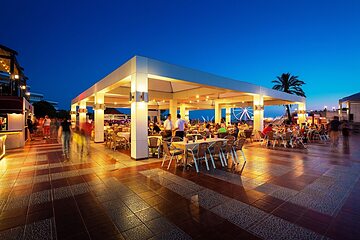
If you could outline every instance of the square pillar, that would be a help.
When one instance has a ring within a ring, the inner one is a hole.
[[[182,119],[185,119],[186,111],[185,104],[181,104],[180,107],[180,114]]]
[[[138,160],[148,158],[148,86],[147,67],[147,63],[145,59],[141,58],[136,58],[136,73],[131,75],[131,94],[132,98],[131,107],[131,158]]]
[[[338,111],[338,115],[340,120],[344,120],[342,117],[342,101],[339,101]]]
[[[86,105],[86,101],[82,100],[83,101],[80,101],[79,107],[78,112],[79,110],[79,123],[80,129],[86,122],[86,116],[87,112]]]
[[[215,101],[215,123],[219,123],[220,125],[221,121],[221,108],[219,102]]]
[[[161,121],[161,111],[159,108],[157,111],[157,123],[159,123],[160,125]]]
[[[104,93],[96,93],[95,95],[94,114],[94,133],[95,131],[94,142],[96,143],[100,143],[104,142],[104,112],[105,108],[104,99]]]
[[[184,121],[185,120],[187,122],[189,122],[189,110],[185,109]]]
[[[169,113],[171,114],[172,118],[172,122],[175,123],[177,114],[177,101],[176,99],[172,99],[170,100],[169,109]]]
[[[263,122],[264,114],[264,102],[263,95],[259,94],[260,95],[255,95],[253,99],[253,110],[254,114],[253,123],[253,129],[257,131],[262,131],[264,126]]]
[[[71,107],[71,113],[70,111],[71,119],[71,127],[74,128],[76,127],[76,116],[77,104],[72,104]]]
[[[351,106],[350,101],[347,101],[346,104],[347,112],[346,110],[347,114],[347,120],[350,121]]]
[[[231,108],[230,107],[226,107],[226,125],[231,124]]]
[[[306,123],[306,103],[304,102],[302,103],[298,103],[298,121],[299,125],[304,124],[302,123]]]

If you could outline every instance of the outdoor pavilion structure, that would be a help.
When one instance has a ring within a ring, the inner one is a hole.
[[[252,106],[254,111],[254,130],[263,130],[264,106],[273,105],[298,104],[298,117],[300,123],[305,122],[306,106],[305,98],[241,81],[231,79],[192,69],[167,63],[141,56],[135,56],[128,61],[72,100],[71,111],[71,119],[74,125],[78,119],[80,125],[86,121],[87,107],[92,107],[94,111],[94,142],[99,143],[104,142],[104,113],[105,107],[122,108],[131,108],[131,158],[138,160],[148,158],[148,111],[168,109],[174,120],[179,109],[181,115],[188,119],[190,110],[207,109],[215,109],[215,123],[221,123],[221,109],[226,109],[226,122],[230,122],[230,108]]]

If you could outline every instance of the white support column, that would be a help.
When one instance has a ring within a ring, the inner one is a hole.
[[[259,94],[260,95],[255,95],[253,99],[253,100],[254,120],[253,125],[254,130],[261,131],[262,131],[264,126],[263,127],[264,109],[264,102],[263,95]]]
[[[148,86],[147,67],[147,63],[145,59],[140,57],[136,59],[136,73],[131,75],[131,92],[133,99],[131,105],[131,158],[138,160],[148,158]]]
[[[159,108],[157,111],[157,121],[160,125],[161,121],[161,111]]]
[[[182,119],[185,119],[186,111],[185,104],[181,104],[180,107],[180,114]]]
[[[184,120],[187,122],[189,122],[189,111],[190,110],[186,109],[185,110]]]
[[[306,104],[304,101],[303,103],[299,103],[298,106],[298,121],[299,125],[304,124],[302,123],[306,123]]]
[[[215,123],[219,123],[220,125],[221,121],[221,109],[220,105],[216,100],[215,102]]]
[[[346,104],[347,112],[347,121],[350,121],[351,105],[349,100],[348,102],[347,100]]]
[[[86,122],[86,116],[87,112],[86,105],[86,101],[82,100],[81,102],[80,100],[79,109],[79,126],[82,127]]]
[[[76,116],[77,104],[72,104],[71,107],[71,113],[70,111],[71,119],[71,127],[74,128],[76,127]]]
[[[172,118],[172,122],[175,122],[177,115],[177,101],[176,99],[172,99],[170,100],[169,109],[169,113],[170,113]]]
[[[230,107],[226,107],[226,125],[231,124],[231,108]]]
[[[338,111],[338,115],[340,120],[344,120],[342,116],[342,103],[343,102],[339,101]]]
[[[104,142],[104,112],[105,108],[104,101],[104,93],[96,93],[95,96],[94,115],[94,133],[95,131],[94,141],[95,143],[99,143]]]

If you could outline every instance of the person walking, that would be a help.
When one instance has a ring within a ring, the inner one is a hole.
[[[331,146],[334,148],[338,146],[339,136],[340,132],[341,121],[340,123],[339,118],[338,116],[334,116],[333,120],[329,122],[329,130],[331,142]]]
[[[29,138],[31,142],[33,140],[34,126],[33,122],[30,115],[29,117],[28,115],[27,121],[27,125],[29,132]]]
[[[46,139],[46,138],[50,139],[50,131],[51,119],[47,116],[49,115],[46,115],[43,123],[44,139]]]
[[[184,131],[186,127],[187,129],[187,124],[185,120],[181,119],[181,115],[179,114],[177,114],[177,120],[175,124],[175,127],[174,132],[175,130],[175,136],[177,136],[183,139],[184,137]]]
[[[171,120],[171,114],[168,114],[168,116],[164,123],[165,137],[166,138],[171,138],[172,136],[173,124]]]
[[[70,155],[70,146],[71,128],[71,124],[68,120],[67,118],[64,118],[60,125],[58,132],[58,137],[61,139],[62,143],[63,156],[67,158],[65,159],[69,159]]]

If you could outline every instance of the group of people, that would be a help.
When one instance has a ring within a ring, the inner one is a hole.
[[[29,133],[30,140],[33,140],[35,132],[38,136],[42,136],[45,140],[50,138],[55,139],[62,143],[63,156],[64,156],[66,160],[69,160],[71,151],[72,147],[75,153],[76,151],[81,157],[89,155],[89,141],[93,125],[89,122],[86,123],[73,129],[71,122],[68,118],[58,119],[52,119],[47,115],[43,118],[39,119],[28,117],[27,121],[27,125]]]
[[[244,121],[237,122],[232,124],[228,123],[227,125],[223,120],[221,123],[215,123],[211,121],[207,122],[188,121],[184,120],[180,114],[177,114],[177,118],[174,122],[171,114],[168,114],[166,119],[163,124],[155,122],[150,122],[148,127],[149,131],[149,135],[156,135],[162,133],[163,138],[168,138],[173,136],[177,136],[181,138],[185,137],[186,133],[197,133],[202,134],[207,137],[211,135],[220,134],[229,134],[235,136],[236,138],[239,137],[241,132],[252,128]]]
[[[44,115],[46,116],[43,118],[39,118],[28,116],[27,121],[27,128],[29,132],[29,136],[30,140],[33,140],[35,134],[38,135],[42,135],[44,140],[45,139],[56,138],[57,132],[60,126],[61,120],[57,118],[50,119],[48,115]]]
[[[332,147],[337,147],[339,142],[340,133],[342,133],[345,145],[348,145],[348,141],[350,133],[350,129],[348,121],[345,120],[340,122],[339,117],[335,116],[328,124],[304,124],[300,125],[294,124],[288,125],[284,124],[279,126],[275,126],[271,123],[263,129],[262,133],[265,137],[269,132],[273,132],[284,133],[289,132],[295,134],[299,134],[302,136],[305,143],[311,138],[313,137],[315,133],[321,136],[328,136]]]

